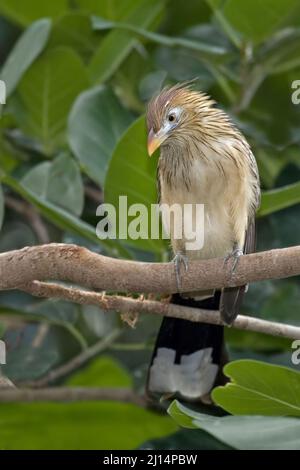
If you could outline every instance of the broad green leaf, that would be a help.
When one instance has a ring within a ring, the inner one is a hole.
[[[181,47],[195,51],[207,58],[208,57],[223,56],[227,54],[228,52],[227,48],[220,46],[207,43],[203,41],[197,41],[182,37],[173,37],[149,31],[140,27],[128,23],[103,21],[101,18],[93,17],[93,28],[101,30],[108,28],[118,29],[131,32],[140,37],[163,46],[172,47],[176,48]]]
[[[275,320],[282,323],[288,323],[296,325],[300,325],[299,311],[300,307],[300,287],[299,282],[294,282],[290,280],[273,281],[275,284],[273,293],[270,292],[266,297],[265,302],[260,304],[260,317],[266,319]]]
[[[68,114],[75,98],[82,90],[88,87],[88,81],[85,69],[78,55],[70,49],[61,47],[47,52],[33,64],[33,65],[27,72],[19,85],[18,90],[21,100],[25,109],[24,114],[20,120],[20,125],[25,132],[41,141],[45,153],[51,155],[57,147],[61,146],[64,142],[64,135]]]
[[[76,5],[81,10],[90,14],[97,15],[110,20],[118,20],[129,14],[134,11],[138,4],[140,0],[101,0],[99,3],[99,0],[76,0]]]
[[[89,403],[44,403],[0,405],[0,437],[2,448],[9,450],[30,450],[108,450],[126,449],[130,450],[136,448],[147,440],[167,435],[176,430],[174,423],[167,417],[131,404],[115,402],[93,402]],[[45,426],[47,422],[47,432],[40,432]]]
[[[258,214],[260,216],[265,216],[277,211],[287,208],[295,204],[300,203],[300,182],[299,182],[282,187],[263,192],[262,197],[261,205]]]
[[[54,18],[60,16],[68,10],[68,0],[52,0],[49,2],[45,2],[38,0],[27,0],[20,2],[20,0],[0,0],[0,13],[21,25],[27,25],[38,19],[42,17],[49,17]]]
[[[177,427],[168,416],[163,416],[135,405],[115,402],[95,402],[93,403],[58,403],[10,404],[10,406],[0,404],[0,438],[2,448],[9,449],[121,449],[130,449],[138,447],[147,440],[165,436],[176,431]],[[103,357],[94,361],[89,365],[76,373],[67,381],[67,385],[77,386],[129,387],[132,382],[131,378],[119,364],[109,357]],[[41,426],[47,422],[47,433],[41,433]]]
[[[37,238],[31,227],[30,227],[16,218],[11,219],[7,218],[4,223],[0,235],[0,252],[4,252],[16,249],[20,249],[26,246],[31,246],[37,244]]]
[[[101,240],[97,237],[95,227],[92,226],[76,217],[65,210],[39,197],[33,192],[29,190],[23,185],[9,175],[2,176],[2,182],[8,186],[26,200],[31,203],[40,211],[43,216],[55,225],[65,231],[69,231],[72,233],[79,235],[88,240],[93,242],[97,245],[102,246],[104,250],[112,256],[120,256],[122,257],[131,258],[130,253],[118,243],[110,240]]]
[[[299,66],[300,64],[300,28],[287,28],[280,31],[270,38],[260,50],[256,61],[261,64],[267,73],[273,74],[277,73],[281,73]]]
[[[69,154],[63,153],[51,162],[44,162],[33,167],[22,179],[22,184],[28,189],[35,193],[40,197],[49,201],[69,211],[78,216],[82,213],[84,201],[84,190],[80,170],[77,164]]]
[[[62,327],[78,342],[81,348],[86,348],[87,344],[85,339],[81,332],[74,324],[78,318],[79,313],[77,305],[71,303],[58,300],[46,300],[35,304],[18,308],[4,305],[0,305],[0,315],[18,320],[22,322],[35,323],[39,322],[46,323],[50,325]]]
[[[33,167],[25,174],[26,175],[22,178],[21,182],[24,187],[29,190],[36,194],[39,198],[43,199],[47,199],[47,194],[49,175],[51,164],[50,162],[43,162]]]
[[[113,75],[124,60],[128,55],[136,42],[136,38],[130,33],[126,31],[116,31],[109,32],[100,45],[90,63],[90,74],[93,82],[98,83],[106,81]],[[164,7],[164,1],[158,0],[154,0],[150,2],[147,0],[136,0],[134,9],[122,17],[122,21],[146,29],[150,27],[160,16]]]
[[[69,47],[76,51],[82,58],[85,62],[89,61],[99,44],[101,38],[93,31],[90,18],[88,15],[79,13],[70,13],[61,17],[54,23],[47,48],[49,49],[61,46]]]
[[[6,94],[8,98],[14,90],[22,77],[26,71],[40,54],[44,48],[48,40],[51,28],[51,21],[48,19],[41,19],[32,24],[20,37],[14,46],[1,70],[0,79],[4,81],[6,85]]]
[[[197,427],[194,423],[194,420],[197,419],[198,413],[197,413],[192,410],[187,408],[182,405],[176,400],[174,400],[171,404],[168,409],[168,413],[175,421],[179,426],[186,428],[193,429],[197,429]]]
[[[282,170],[288,163],[288,159],[284,158],[285,156],[285,152],[276,152],[275,149],[269,148],[258,147],[255,152],[255,156],[258,165],[260,178],[263,183],[265,187],[269,188],[274,186],[276,179]]]
[[[186,415],[186,419],[195,427],[204,430],[222,442],[234,448],[242,450],[300,450],[300,420],[296,418],[284,417],[256,416],[233,416],[215,417],[200,413],[195,412],[175,401],[174,400],[168,411],[168,412],[180,426],[183,420],[182,415]],[[178,422],[178,416],[180,417]]]
[[[82,179],[79,166],[69,154],[65,153],[56,158],[52,163],[49,174],[49,181],[47,194],[47,198],[52,202],[68,210],[79,217],[82,213],[84,202],[84,191]]]
[[[99,307],[94,305],[81,305],[80,308],[80,320],[81,318],[80,327],[81,331],[84,331],[87,337],[92,337],[96,339],[101,338],[107,337],[116,326],[119,320],[119,315],[112,312],[107,316],[107,311],[103,310]]]
[[[111,89],[101,86],[84,92],[78,97],[73,106],[69,117],[68,130],[68,137],[71,149],[80,162],[81,166],[91,179],[97,183],[103,185],[111,156],[114,148],[121,135],[132,121],[132,116],[126,109],[122,107],[119,101]]]
[[[277,337],[245,330],[244,331],[231,328],[227,328],[225,332],[226,344],[232,348],[239,351],[253,351],[264,354],[268,353],[286,351],[290,352],[291,342],[288,338]]]
[[[7,361],[6,365],[2,366],[4,374],[14,382],[15,380],[22,381],[36,379],[47,373],[51,367],[55,365],[59,359],[58,351],[54,348],[46,347],[34,348],[29,345],[23,345],[23,346],[11,348],[7,353]]]
[[[66,380],[66,385],[73,386],[88,387],[86,386],[97,387],[132,387],[132,378],[126,370],[122,368],[121,364],[111,357],[109,356],[101,356],[90,363],[82,369],[72,374],[70,378]]]
[[[117,145],[112,157],[105,181],[105,202],[113,204],[116,209],[118,215],[119,201],[119,196],[127,196],[127,207],[136,204],[143,204],[146,208],[148,212],[148,238],[133,240],[129,238],[125,242],[135,247],[149,251],[153,251],[162,253],[164,250],[164,245],[161,240],[151,239],[150,226],[150,216],[151,204],[157,204],[156,173],[157,159],[155,155],[150,159],[147,153],[146,141],[147,135],[145,121],[145,117],[143,116],[133,123],[133,124],[122,137]],[[133,219],[128,216],[128,222]]]
[[[4,204],[5,206],[4,200],[4,196],[2,187],[0,184],[0,230],[1,230],[4,217]]]
[[[298,4],[298,0],[243,0],[242,6],[240,0],[208,0],[208,2],[213,8],[222,13],[224,19],[231,29],[238,31],[246,40],[251,41],[257,44],[261,42],[273,32],[283,26],[296,8]]]
[[[232,380],[223,387],[218,387],[213,390],[212,396],[214,401],[220,406],[232,414],[275,416],[300,416],[300,373],[291,369],[262,362],[251,360],[239,360],[227,364],[224,368],[224,374]]]

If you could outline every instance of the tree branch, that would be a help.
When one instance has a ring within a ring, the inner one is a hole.
[[[44,402],[50,401],[63,402],[86,401],[113,401],[131,403],[140,406],[147,406],[147,401],[144,397],[140,396],[129,388],[102,388],[92,387],[88,388],[84,387],[53,387],[38,390],[22,389],[8,388],[10,389],[0,389],[0,403],[17,402]]]
[[[80,304],[90,304],[98,306],[105,310],[109,310],[132,313],[145,313],[186,319],[195,322],[201,322],[220,325],[223,324],[219,311],[210,311],[202,309],[187,307],[170,303],[141,299],[137,299],[113,295],[107,295],[63,286],[57,284],[34,281],[31,285],[24,287],[27,292],[39,297],[54,298],[58,298],[68,300]],[[264,320],[248,316],[239,315],[231,326],[241,330],[250,330],[256,332],[293,339],[300,339],[300,327],[292,326]]]
[[[94,289],[122,292],[171,293],[178,291],[173,263],[148,263],[122,260],[103,256],[76,245],[58,244],[51,244],[39,246],[29,247],[0,254],[0,290],[14,289],[35,280],[43,281],[48,280],[56,280],[67,281]],[[181,283],[183,292],[187,292],[237,286],[256,281],[285,278],[300,275],[300,246],[273,250],[242,256],[233,274],[230,261],[224,266],[224,259],[215,259],[196,261],[190,263],[188,271],[182,273]]]

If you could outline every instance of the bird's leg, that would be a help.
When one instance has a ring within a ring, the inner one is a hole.
[[[244,254],[241,248],[235,243],[233,247],[233,248],[232,252],[227,255],[224,260],[224,267],[230,259],[233,259],[233,262],[231,270],[231,274],[233,274],[236,268],[240,257]]]
[[[186,255],[185,255],[181,252],[177,252],[175,256],[172,261],[174,263],[175,269],[176,282],[178,291],[182,290],[181,289],[180,276],[180,267],[181,263],[184,265],[186,273],[188,269],[188,259]]]

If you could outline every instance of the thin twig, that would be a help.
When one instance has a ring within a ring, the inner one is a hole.
[[[26,291],[38,297],[55,298],[65,299],[80,304],[89,304],[96,305],[106,310],[135,313],[145,313],[186,319],[195,322],[201,322],[213,324],[223,324],[220,315],[219,311],[211,311],[188,307],[164,302],[136,299],[127,297],[112,295],[107,295],[64,286],[51,283],[43,283],[36,281],[24,288]],[[283,324],[243,315],[239,315],[234,322],[231,327],[242,330],[248,330],[261,333],[293,339],[300,339],[300,327]]]

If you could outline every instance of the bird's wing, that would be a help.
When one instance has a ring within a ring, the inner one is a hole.
[[[239,313],[247,286],[243,286],[223,289],[220,302],[220,312],[223,320],[228,324],[232,323]],[[244,247],[244,254],[254,253],[256,246],[255,216],[253,215],[249,221],[248,226],[246,231]]]
[[[249,254],[255,252],[256,248],[256,239],[255,220],[255,216],[252,216],[250,220],[249,221],[248,226],[246,231],[244,247],[244,254]]]

